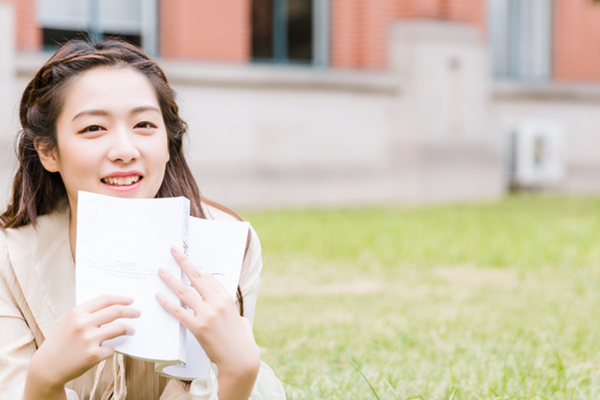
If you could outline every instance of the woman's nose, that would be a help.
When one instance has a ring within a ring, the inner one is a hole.
[[[113,140],[108,155],[111,161],[119,161],[124,163],[128,163],[137,159],[140,155],[133,136],[134,132],[129,132],[125,129],[119,129],[113,132]]]

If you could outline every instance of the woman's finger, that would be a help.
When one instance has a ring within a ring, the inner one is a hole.
[[[216,277],[209,273],[207,274],[203,274],[202,276],[206,283],[210,285],[215,294],[220,295],[226,295],[230,297],[232,296],[227,292],[227,291],[223,285]]]
[[[82,311],[93,313],[101,309],[103,309],[109,306],[118,304],[123,305],[131,305],[133,302],[133,298],[126,296],[114,295],[110,295],[105,295],[99,296],[81,304],[79,307]]]
[[[177,319],[181,323],[188,329],[194,325],[195,321],[194,315],[182,307],[178,304],[176,304],[170,300],[162,293],[157,293],[156,298],[159,303],[163,308]],[[198,297],[198,295],[195,296]]]
[[[141,315],[140,311],[132,307],[116,304],[104,308],[99,310],[92,314],[92,323],[96,326],[101,326],[107,324],[116,320],[120,318],[137,318]]]
[[[126,335],[129,336],[133,335],[135,333],[135,329],[131,326],[125,323],[120,323],[118,322],[104,326],[97,331],[97,338],[100,344],[105,341]]]
[[[111,346],[100,346],[98,349],[97,358],[101,361],[108,358],[112,356],[115,352],[114,348]]]
[[[202,308],[202,298],[191,287],[186,285],[169,272],[164,269],[165,268],[160,268],[158,272],[161,278],[173,292],[178,298],[195,311],[198,311],[201,306]]]
[[[176,247],[172,247],[171,251],[174,258],[188,278],[192,285],[205,300],[210,301],[211,297],[215,295],[215,290],[213,286],[206,278],[210,274],[203,274],[198,269],[182,251]]]

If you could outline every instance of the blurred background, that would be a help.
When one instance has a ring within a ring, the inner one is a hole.
[[[597,132],[600,118],[600,3],[590,0],[168,0],[0,0],[0,199],[5,201],[15,164],[14,153],[18,98],[28,80],[62,41],[75,37],[100,38],[118,36],[140,46],[163,66],[178,94],[183,115],[190,125],[189,160],[205,195],[232,207],[251,208],[457,202],[502,198],[511,187],[566,193],[600,193],[600,136]]]
[[[178,93],[182,114],[189,124],[188,158],[204,195],[242,212],[262,238],[264,267],[254,331],[264,359],[282,379],[289,399],[600,399],[600,163],[600,0],[0,0],[0,204],[6,201],[15,166],[14,154],[18,99],[26,83],[63,40],[75,37],[95,39],[117,36],[137,44],[158,61]]]

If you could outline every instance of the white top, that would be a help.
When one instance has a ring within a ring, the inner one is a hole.
[[[75,306],[75,267],[70,248],[69,235],[69,207],[63,207],[60,211],[37,218],[37,227],[30,225],[14,229],[0,230],[0,394],[12,393],[8,399],[21,399],[29,362],[34,353],[70,309]],[[217,399],[218,384],[214,370],[206,381],[196,380],[191,384],[161,377],[154,373],[154,364],[116,355],[101,363],[67,384],[68,399],[88,399],[92,391],[103,400],[112,394],[115,400],[189,399],[200,400]],[[253,322],[262,265],[260,242],[255,232],[251,228],[248,250],[244,259],[239,283],[244,301],[244,317]],[[285,394],[282,386],[269,367],[262,363],[251,399],[285,399]],[[213,207],[204,206],[207,219],[236,219],[229,214]]]

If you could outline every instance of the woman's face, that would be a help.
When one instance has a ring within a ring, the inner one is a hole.
[[[166,128],[155,92],[149,80],[141,73],[129,68],[98,67],[74,78],[66,88],[64,105],[57,121],[57,146],[51,151],[38,150],[44,167],[50,172],[59,172],[66,188],[71,208],[75,211],[77,202],[77,192],[81,190],[120,197],[145,198],[155,197],[162,183],[169,156]]]

